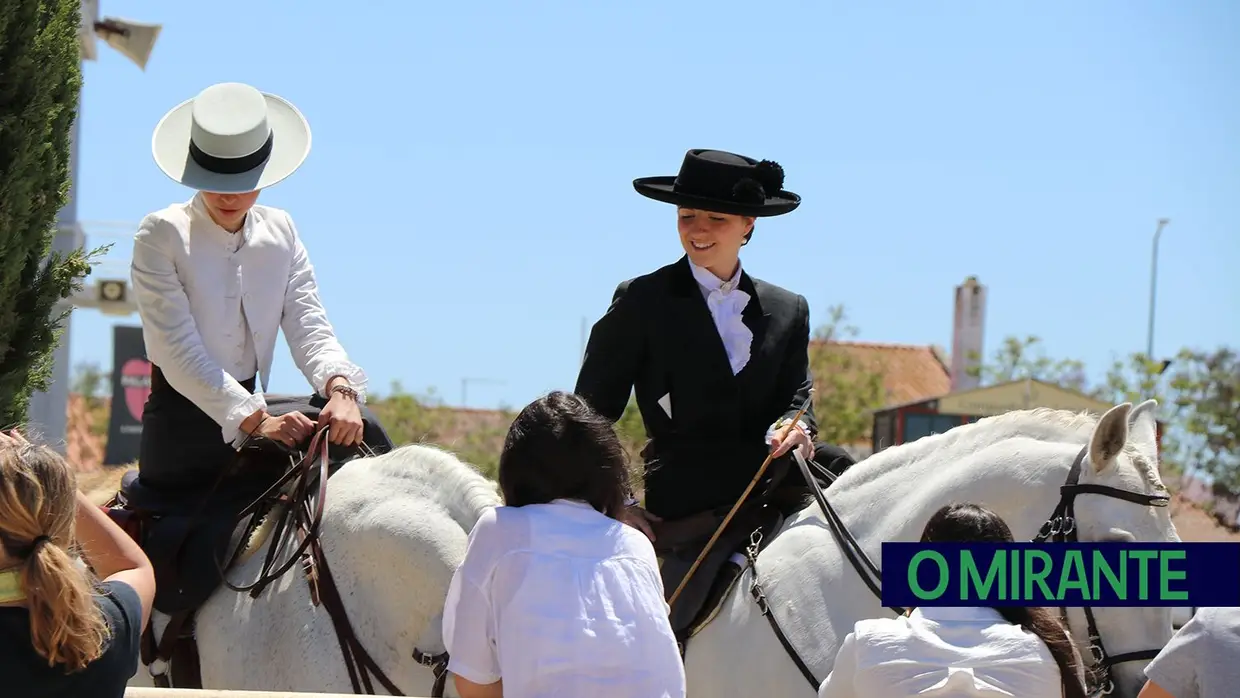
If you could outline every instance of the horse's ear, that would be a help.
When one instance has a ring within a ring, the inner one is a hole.
[[[1096,472],[1100,472],[1109,467],[1127,442],[1129,434],[1128,418],[1132,408],[1131,403],[1125,402],[1110,409],[1099,420],[1091,437],[1089,448],[1089,456]]]
[[[1149,399],[1134,407],[1129,416],[1130,441],[1143,453],[1150,457],[1155,457],[1158,452],[1157,418],[1156,411],[1158,404],[1156,400]]]

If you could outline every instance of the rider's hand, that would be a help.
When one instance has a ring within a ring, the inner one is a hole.
[[[648,537],[651,542],[655,542],[655,536],[650,525],[651,522],[662,522],[661,518],[645,510],[638,505],[634,504],[625,508],[621,515],[620,520],[629,525],[641,531]]]
[[[775,431],[772,436],[770,444],[774,457],[778,458],[788,452],[794,447],[799,448],[802,456],[809,460],[813,454],[813,443],[807,432],[794,422],[784,426]]]
[[[330,425],[329,434],[329,441],[335,445],[355,446],[361,443],[363,434],[363,422],[359,405],[351,397],[339,392],[335,392],[325,407],[320,413],[317,426],[321,428],[325,425]]]
[[[309,437],[313,432],[315,425],[310,419],[300,412],[295,411],[278,417],[269,417],[258,427],[258,434],[271,440],[280,442],[291,448],[295,447]]]

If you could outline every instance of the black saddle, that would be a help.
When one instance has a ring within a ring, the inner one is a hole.
[[[765,505],[737,513],[689,579],[671,607],[669,619],[676,637],[682,645],[699,629],[711,620],[744,568],[729,560],[735,553],[744,554],[752,544],[762,551],[783,525],[784,515],[774,506]],[[660,569],[667,599],[671,598],[727,514],[714,512],[655,529],[655,548],[661,559]],[[700,535],[681,534],[680,529],[701,529]],[[661,531],[669,536],[663,541]]]

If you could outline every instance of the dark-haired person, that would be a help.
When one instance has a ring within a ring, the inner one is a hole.
[[[914,609],[907,617],[860,620],[842,642],[831,674],[821,683],[818,698],[898,698],[917,696],[1018,696],[1022,698],[1085,698],[1081,660],[1064,626],[1049,608],[928,607]],[[923,530],[921,542],[1013,542],[1012,534],[1001,516],[971,503],[945,506],[933,515]]]
[[[702,563],[673,608],[673,624],[680,635],[686,634],[720,568],[732,557],[734,576],[745,562],[733,553],[757,527],[774,528],[769,512],[788,514],[806,505],[806,484],[788,454],[794,448],[837,476],[854,462],[840,447],[816,442],[817,424],[812,407],[794,422],[814,383],[809,367],[810,315],[806,297],[750,275],[740,261],[740,249],[751,241],[756,219],[786,215],[800,206],[800,196],[784,188],[785,171],[778,164],[720,150],[688,150],[678,175],[639,178],[632,183],[639,194],[674,207],[679,243],[685,254],[677,261],[619,284],[605,314],[593,326],[575,388],[593,407],[614,422],[620,419],[633,392],[650,440],[645,449],[644,507],[633,500],[625,519],[649,534],[663,560],[661,571],[668,594],[674,591],[714,531],[745,490],[769,454],[776,454],[764,480]],[[721,590],[731,579],[716,582]]]
[[[19,432],[0,433],[0,686],[0,695],[27,698],[121,698],[139,665],[139,637],[150,616],[155,590],[152,564],[127,534],[77,490],[74,470],[52,449],[30,444]],[[94,571],[81,568],[73,558],[76,550]]]
[[[451,581],[444,609],[443,636],[456,686],[462,698],[528,698],[578,695],[589,698],[678,698],[686,694],[684,670],[668,618],[654,547],[642,533],[614,518],[623,511],[628,478],[625,452],[611,424],[575,395],[555,391],[525,407],[511,425],[500,457],[498,479],[505,504],[484,514],[471,531],[465,557]]]
[[[1147,682],[1137,698],[1229,698],[1240,694],[1240,608],[1231,607],[1199,608],[1191,619],[1177,631],[1165,647],[1145,668]]]

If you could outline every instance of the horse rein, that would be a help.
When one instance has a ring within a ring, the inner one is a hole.
[[[224,567],[216,560],[222,582],[229,588],[257,599],[271,582],[279,580],[299,559],[310,590],[312,604],[325,608],[332,622],[354,693],[375,695],[371,674],[392,696],[405,696],[361,644],[352,627],[320,542],[319,533],[325,504],[330,470],[328,425],[314,434],[305,453],[297,460],[290,454],[291,467],[272,485],[237,515],[236,524],[249,517],[236,548]],[[234,585],[225,577],[225,569],[231,569],[246,548],[253,533],[276,504],[285,504],[285,511],[275,523],[267,553],[256,580],[248,585]],[[428,654],[414,647],[412,656],[418,663],[431,669],[435,677],[432,688],[431,698],[442,698],[446,682],[448,653]],[[274,570],[277,552],[287,541],[290,528],[296,532],[300,542],[295,552]],[[317,474],[317,500],[311,509],[312,477]],[[364,456],[377,455],[364,440],[360,445]]]
[[[1061,496],[1058,504],[1032,541],[1077,542],[1074,507],[1075,497],[1080,494],[1097,494],[1152,507],[1167,507],[1170,501],[1169,495],[1153,495],[1100,485],[1079,483],[1082,463],[1089,450],[1087,444],[1077,455],[1064,483],[1060,488]],[[830,531],[850,562],[874,595],[881,600],[881,572],[857,542],[829,502],[804,457],[795,449],[792,454],[816,501],[823,511]],[[1153,659],[1161,650],[1153,649],[1110,656],[1106,651],[1098,631],[1092,607],[1086,606],[1084,612],[1087,620],[1090,653],[1094,662],[1088,669],[1094,674],[1102,673],[1105,679],[1102,683],[1084,687],[1091,698],[1108,695],[1115,689],[1111,668],[1120,663]],[[786,652],[814,690],[818,690],[821,684],[794,648],[774,617],[766,596],[758,580],[756,561],[760,540],[760,531],[755,531],[746,552],[751,571],[750,591],[761,612],[767,619]],[[836,476],[814,463],[818,470],[835,480]],[[899,615],[903,615],[907,609],[889,607]],[[1060,609],[1066,627],[1067,621],[1066,610]]]
[[[1127,501],[1149,507],[1166,508],[1170,502],[1169,495],[1151,495],[1100,485],[1078,483],[1083,461],[1088,449],[1086,445],[1074,461],[1064,485],[1060,488],[1061,498],[1050,518],[1044,524],[1033,542],[1078,542],[1075,520],[1075,497],[1080,494],[1097,494]],[[1112,656],[1107,653],[1098,630],[1092,607],[1084,605],[1083,609],[1086,619],[1090,654],[1094,664],[1089,668],[1094,675],[1101,674],[1101,683],[1095,681],[1091,691],[1087,685],[1087,693],[1094,697],[1111,694],[1115,688],[1112,671],[1115,665],[1132,661],[1151,660],[1159,654],[1160,650],[1154,649],[1125,653]],[[1061,610],[1061,616],[1067,626],[1067,608]]]

